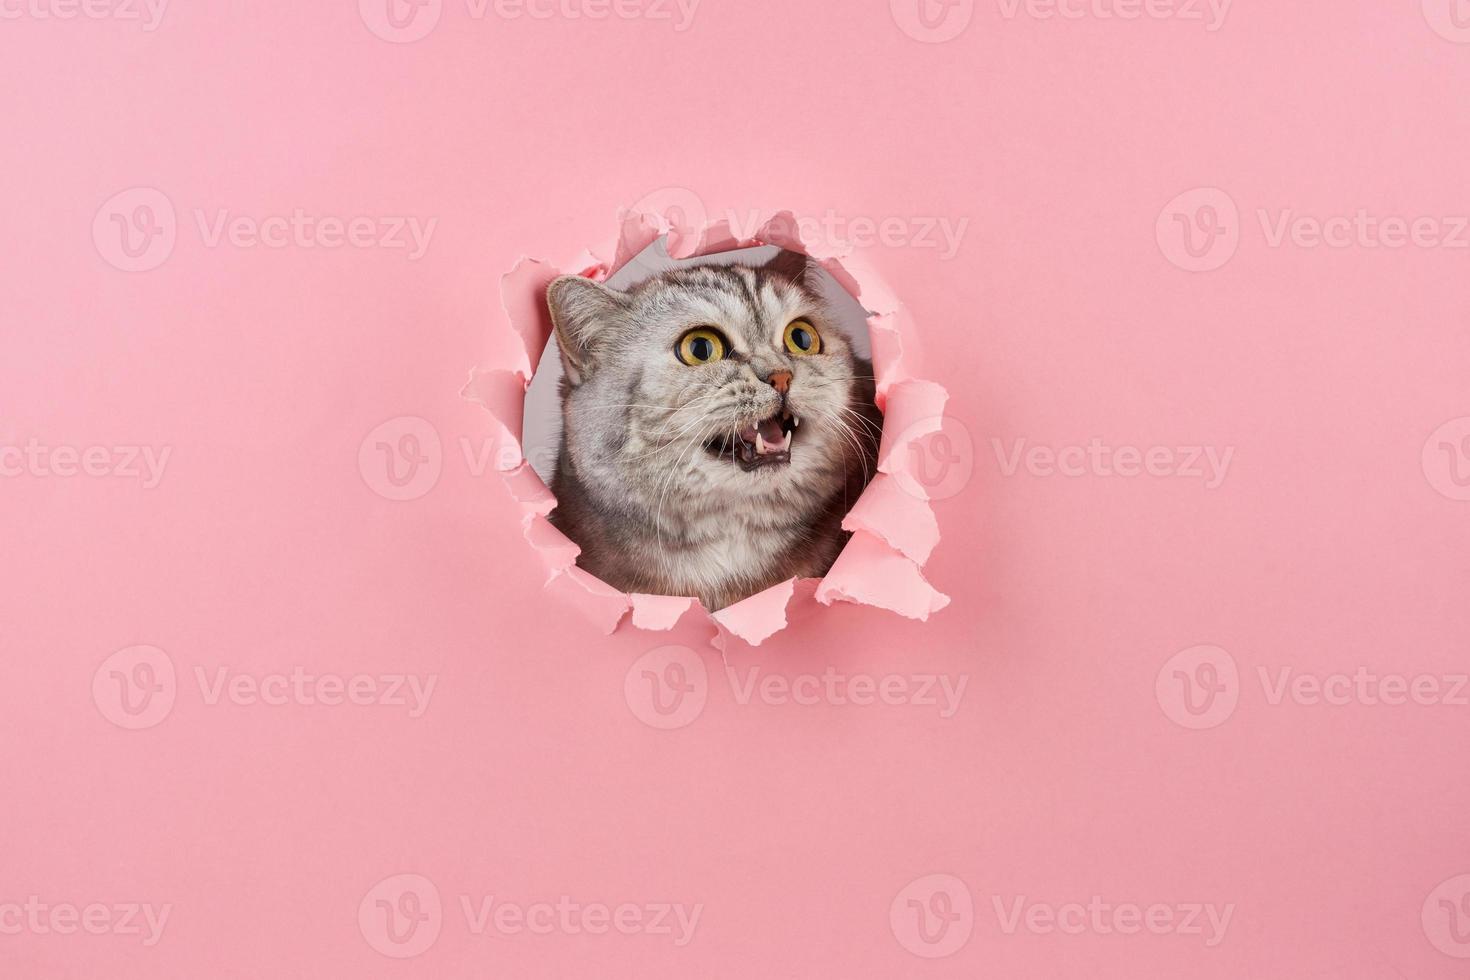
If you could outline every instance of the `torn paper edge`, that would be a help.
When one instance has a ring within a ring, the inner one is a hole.
[[[688,617],[699,617],[714,627],[710,643],[723,652],[731,635],[755,647],[787,626],[793,604],[850,602],[884,609],[922,621],[951,601],[924,578],[922,569],[940,537],[936,516],[912,470],[910,446],[941,427],[948,394],[940,384],[918,377],[917,356],[903,342],[912,329],[907,312],[872,265],[845,243],[803,233],[820,223],[800,223],[790,211],[777,212],[747,237],[738,236],[726,221],[697,226],[677,223],[666,216],[623,209],[618,216],[616,237],[599,253],[587,250],[562,267],[523,256],[500,280],[500,294],[504,323],[493,332],[488,363],[474,369],[460,395],[482,406],[491,415],[491,461],[520,509],[523,535],[546,570],[545,588],[562,596],[607,635],[628,621],[634,629],[666,632]],[[548,522],[556,498],[524,458],[521,440],[526,389],[553,330],[544,293],[557,275],[574,274],[602,281],[660,238],[672,258],[686,258],[770,244],[812,257],[861,303],[868,316],[878,406],[885,414],[876,475],[842,523],[853,535],[823,579],[788,580],[711,614],[694,598],[623,593],[575,565],[580,548]]]

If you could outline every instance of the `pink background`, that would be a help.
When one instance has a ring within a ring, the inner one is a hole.
[[[685,32],[666,19],[508,19],[449,0],[420,41],[385,41],[372,0],[170,6],[153,32],[127,20],[41,18],[66,0],[28,0],[0,21],[4,289],[0,291],[0,446],[169,448],[162,482],[12,468],[0,481],[0,538],[9,578],[0,595],[0,976],[24,978],[587,976],[1464,977],[1470,925],[1469,706],[1273,701],[1257,673],[1431,675],[1448,690],[1467,666],[1470,254],[1459,248],[1273,245],[1256,212],[1448,219],[1469,212],[1470,44],[1439,1],[1236,3],[1217,31],[1195,19],[1044,18],[994,2],[940,9],[957,36],[931,44],[905,0],[829,4],[703,0]],[[500,322],[496,280],[521,252],[560,260],[609,236],[616,207],[669,185],[690,189],[711,212],[780,207],[847,218],[970,221],[952,259],[918,242],[870,250],[908,304],[972,457],[973,478],[937,507],[944,537],[925,574],[955,602],[925,625],[870,608],[834,607],[730,658],[739,674],[965,678],[959,707],[742,701],[700,632],[598,634],[547,594],[497,476],[472,472],[460,445],[487,437],[488,417],[456,394]],[[437,218],[429,249],[209,246],[194,217],[291,215]],[[1234,448],[1226,480],[1005,472],[992,444],[1084,445],[1095,436],[1111,446]],[[695,935],[472,932],[459,903],[700,903]],[[1089,902],[1234,907],[1223,936],[1005,931],[993,904]],[[428,708],[208,700],[195,675],[438,675]],[[411,415],[439,436],[439,479],[415,500],[390,501],[359,451],[375,426]],[[412,959],[383,956],[371,889],[400,873],[432,881],[442,901],[437,937]],[[4,911],[34,895],[46,905],[171,905],[162,939],[41,931]],[[639,700],[640,657],[669,643],[701,651],[703,707],[666,730]],[[138,644],[161,649],[176,678],[148,728],[123,728],[105,660]],[[174,247],[146,271],[123,272],[110,215],[141,216],[134,188],[156,188],[173,206]],[[1169,659],[1204,643],[1227,709],[1191,716]],[[1198,232],[1224,221],[1220,268],[1190,272],[1166,205],[1195,188],[1178,213]],[[913,917],[965,907],[974,909],[929,943]]]

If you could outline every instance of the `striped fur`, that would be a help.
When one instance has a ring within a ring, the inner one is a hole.
[[[874,406],[871,364],[858,358],[807,278],[806,257],[784,252],[768,266],[706,266],[667,271],[624,293],[584,279],[563,277],[550,285],[548,299],[565,370],[562,392],[563,434],[552,488],[559,502],[550,520],[581,547],[578,565],[622,591],[698,597],[712,611],[787,579],[824,575],[845,540],[841,520],[873,474],[881,417]],[[706,445],[783,410],[782,397],[767,379],[780,370],[793,372],[785,407],[799,417],[789,463],[746,471]],[[714,325],[731,341],[732,352],[719,363],[691,366],[679,362],[674,348],[686,329]],[[812,322],[822,337],[821,354],[789,354],[782,343],[785,326],[798,317]]]

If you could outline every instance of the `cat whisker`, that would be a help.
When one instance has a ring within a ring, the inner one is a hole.
[[[847,442],[852,448],[857,458],[861,462],[864,476],[864,486],[869,482],[869,477],[866,455],[863,449],[861,438],[868,434],[860,433],[837,412],[819,412],[824,420],[831,422],[836,430]],[[846,470],[846,454],[844,454],[844,473]],[[846,408],[842,411],[851,411]]]
[[[657,443],[654,450],[627,458],[628,462],[638,461],[656,455],[679,445],[684,435],[696,425],[701,423],[719,407],[713,406],[702,415],[691,422],[687,422],[671,436]],[[718,397],[720,392],[716,391],[709,395],[702,395],[684,406],[680,406],[679,411],[693,410],[701,405],[705,400]],[[664,421],[664,426],[673,426],[677,420],[677,415]]]
[[[881,441],[882,427],[860,413],[848,407],[844,406],[838,409],[845,415],[850,417],[865,426],[865,434],[871,436],[876,441]]]
[[[684,464],[670,467],[661,486],[655,512],[655,527],[656,537],[661,549],[663,545],[661,515],[664,501],[673,485],[673,478],[688,462],[692,462],[693,456],[703,445],[704,428],[702,423],[709,418],[709,413],[700,418],[701,426],[699,433],[700,438],[695,439],[689,455],[686,459]]]

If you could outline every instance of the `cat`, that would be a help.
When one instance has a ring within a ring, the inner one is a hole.
[[[577,565],[623,592],[697,597],[711,612],[791,578],[824,576],[849,536],[840,523],[874,474],[881,424],[870,361],[859,358],[816,288],[817,271],[805,255],[784,250],[766,265],[696,266],[664,271],[624,292],[578,276],[561,276],[548,285],[547,300],[562,361],[562,434],[551,488],[559,501],[549,520],[581,548]]]

